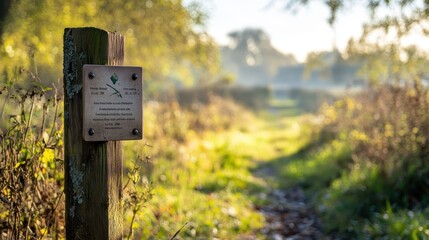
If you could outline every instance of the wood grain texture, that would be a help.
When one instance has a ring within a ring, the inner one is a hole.
[[[122,65],[124,60],[124,38],[120,33],[110,32],[95,28],[66,28],[64,34],[64,90],[65,94],[64,115],[65,178],[66,210],[66,239],[122,239],[122,158],[120,141],[96,142],[84,142],[82,134],[83,105],[82,100],[82,68],[84,64],[113,65]]]

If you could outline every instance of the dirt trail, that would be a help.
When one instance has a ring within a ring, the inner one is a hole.
[[[310,205],[302,189],[298,187],[290,189],[272,189],[270,193],[267,195],[268,205],[256,206],[256,209],[264,215],[266,219],[266,225],[262,228],[261,232],[268,240],[290,240],[331,239],[325,237],[321,231],[320,222]],[[275,176],[275,170],[270,167],[266,167],[255,172],[256,176],[266,179]]]
[[[321,229],[321,222],[310,205],[308,200],[302,188],[298,187],[287,189],[283,189],[272,187],[266,197],[268,204],[254,207],[263,214],[266,220],[266,225],[261,229],[261,233],[266,239],[271,240],[331,240],[332,238],[324,235]],[[276,177],[278,174],[277,169],[272,165],[267,165],[254,171],[254,175],[265,180],[267,183],[279,181]],[[271,108],[271,114],[279,116],[281,115],[278,108]],[[284,128],[283,123],[279,127]]]

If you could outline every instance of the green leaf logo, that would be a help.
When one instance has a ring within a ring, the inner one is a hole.
[[[112,78],[110,78],[113,84],[117,84],[116,83],[119,79],[117,75],[116,74],[115,72],[111,77]]]

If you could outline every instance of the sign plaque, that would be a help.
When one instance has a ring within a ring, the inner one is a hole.
[[[133,140],[137,140],[142,139],[143,134],[142,123],[142,67],[115,66],[93,65],[83,65],[83,72],[83,137],[85,141]]]

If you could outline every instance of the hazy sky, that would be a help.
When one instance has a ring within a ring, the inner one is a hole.
[[[216,40],[220,44],[224,45],[228,43],[228,39],[227,34],[232,31],[241,30],[245,28],[260,28],[267,32],[271,39],[272,45],[282,52],[294,54],[299,61],[303,61],[308,53],[314,51],[331,50],[335,39],[335,43],[340,50],[344,49],[348,40],[352,36],[359,36],[361,32],[361,27],[363,22],[368,19],[368,14],[363,6],[356,6],[346,9],[339,13],[338,20],[334,27],[330,27],[327,21],[329,14],[329,10],[323,5],[322,1],[317,1],[302,9],[295,13],[284,9],[284,4],[285,0],[278,0],[268,8],[267,6],[272,0],[200,0],[204,7],[209,12],[210,18],[208,24],[208,31]]]

